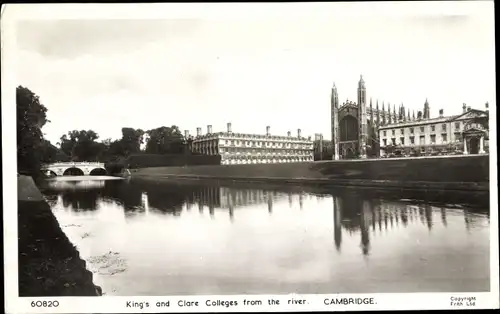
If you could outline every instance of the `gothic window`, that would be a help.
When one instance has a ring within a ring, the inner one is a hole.
[[[340,128],[339,132],[340,137],[340,141],[351,141],[356,140],[358,139],[359,129],[358,121],[352,116],[345,116],[340,122]]]

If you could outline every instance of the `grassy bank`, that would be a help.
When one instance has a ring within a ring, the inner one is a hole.
[[[96,296],[101,295],[101,289],[93,284],[93,274],[87,270],[85,261],[80,258],[78,251],[72,244],[60,227],[48,204],[43,200],[33,198],[33,200],[18,200],[18,254],[19,296],[23,297],[48,296]]]
[[[205,179],[209,178],[254,182],[265,181],[279,183],[309,183],[321,185],[349,185],[370,187],[371,186],[380,187],[426,189],[489,190],[489,155],[476,155],[472,156],[421,158],[411,158],[372,160],[340,161],[304,163],[269,164],[175,167],[164,167],[137,169],[132,171],[132,176],[152,179],[164,177],[172,178],[176,177]]]

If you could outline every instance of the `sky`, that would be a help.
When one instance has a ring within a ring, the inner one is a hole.
[[[195,135],[197,126],[205,132],[209,123],[215,131],[225,131],[227,122],[231,122],[233,132],[265,134],[266,126],[270,125],[272,134],[286,135],[289,130],[296,134],[298,127],[304,136],[320,133],[330,140],[330,95],[333,82],[337,86],[340,103],[347,99],[356,101],[357,84],[362,74],[366,84],[368,100],[404,105],[412,110],[422,110],[424,102],[428,98],[432,116],[437,116],[440,108],[448,115],[461,113],[463,103],[482,110],[485,103],[495,106],[495,67],[493,2],[457,3],[449,2],[446,9],[430,2],[421,5],[427,9],[418,11],[418,2],[388,4],[372,12],[368,4],[359,3],[351,5],[336,3],[325,6],[292,5],[266,11],[266,5],[253,6],[251,10],[236,9],[240,14],[207,14],[218,10],[192,10],[198,14],[167,14],[169,5],[149,9],[151,14],[119,14],[118,6],[77,17],[78,7],[65,7],[72,14],[38,12],[44,19],[32,14],[20,15],[16,20],[16,84],[27,87],[40,96],[41,101],[48,109],[48,118],[51,122],[43,128],[46,138],[55,143],[70,130],[93,129],[102,138],[120,139],[122,127],[149,129],[174,125]],[[147,12],[147,5],[138,6]]]

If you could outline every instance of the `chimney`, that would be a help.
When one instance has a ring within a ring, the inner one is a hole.
[[[291,131],[288,131],[287,134],[288,137],[291,137]]]
[[[211,134],[212,132],[212,125],[207,125],[207,134]]]
[[[466,105],[464,102],[462,107],[463,109],[463,113],[466,113],[467,109]]]
[[[298,138],[301,138],[301,129],[297,129],[297,134]]]
[[[189,136],[189,130],[185,130],[184,133],[184,137],[187,139]]]
[[[471,106],[468,106],[467,109],[467,111],[470,111],[471,110]]]
[[[487,101],[485,104],[485,111],[488,112],[489,112],[489,104]]]
[[[444,111],[445,110],[441,109],[439,111],[439,117],[442,118],[444,113]]]
[[[270,126],[266,126],[266,136],[270,136]]]
[[[197,127],[197,136],[201,136],[202,135],[202,131],[201,127]]]
[[[232,133],[232,125],[229,121],[229,123],[227,123],[227,131],[228,133]]]
[[[308,140],[311,141],[311,136],[308,136]]]
[[[422,111],[418,111],[417,116],[417,120],[421,120],[422,118]]]

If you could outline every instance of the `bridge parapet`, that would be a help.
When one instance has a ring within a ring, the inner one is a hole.
[[[51,172],[58,176],[64,175],[68,169],[73,168],[79,169],[83,175],[88,175],[92,172],[97,169],[101,169],[106,171],[105,164],[98,162],[58,162],[60,163],[44,164],[41,168],[42,170]]]
[[[42,165],[42,168],[57,167],[77,167],[81,166],[94,167],[105,168],[105,164],[104,163],[96,162],[60,162],[56,163],[46,164]]]

